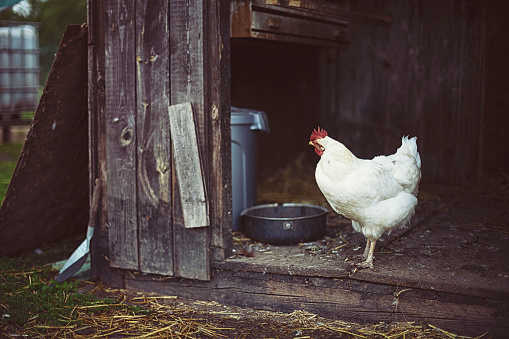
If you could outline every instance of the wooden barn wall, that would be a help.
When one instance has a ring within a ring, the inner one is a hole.
[[[98,176],[102,181],[102,210],[100,226],[92,245],[94,273],[107,282],[108,271],[117,268],[156,274],[204,280],[209,279],[210,258],[223,259],[231,247],[231,215],[230,170],[229,83],[228,47],[229,43],[229,26],[221,19],[228,16],[227,7],[215,2],[199,1],[191,3],[185,0],[159,1],[118,0],[114,1],[89,0],[89,79],[91,182]],[[184,225],[171,147],[168,106],[188,102],[193,105],[209,203],[210,226],[190,229]]]
[[[507,44],[507,38],[509,31],[509,20],[506,19],[509,12],[509,2],[505,0],[486,1],[486,37],[485,76],[484,107],[482,141],[482,172],[487,176],[506,174],[506,179],[509,174],[509,137],[508,131],[509,127],[509,95],[507,95],[509,88],[509,44]]]
[[[474,184],[478,176],[480,151],[480,128],[482,113],[484,45],[484,5],[482,1],[468,0],[453,1],[385,0],[365,0],[352,2],[352,10],[367,13],[384,13],[392,15],[392,24],[386,27],[353,22],[350,28],[349,43],[340,49],[338,57],[333,54],[325,55],[326,64],[333,64],[340,59],[336,74],[327,69],[326,79],[337,77],[339,84],[322,102],[322,124],[329,129],[329,134],[339,139],[360,157],[370,158],[378,154],[394,152],[398,146],[402,135],[418,136],[418,145],[423,161],[423,182],[439,184],[468,185]]]

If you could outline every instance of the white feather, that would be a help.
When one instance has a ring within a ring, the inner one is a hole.
[[[420,168],[421,162],[417,149],[416,138],[402,137],[402,144],[394,154],[389,156],[378,156],[371,160],[358,159],[341,143],[327,136],[313,142],[324,150],[315,172],[315,178],[320,189],[333,209],[338,213],[352,220],[352,225],[355,230],[363,233],[366,238],[373,241],[378,240],[383,233],[406,224],[413,215],[417,204],[417,195],[421,174]]]

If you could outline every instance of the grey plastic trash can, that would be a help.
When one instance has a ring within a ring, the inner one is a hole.
[[[264,112],[232,107],[231,116],[231,126],[232,168],[232,194],[233,216],[233,230],[241,230],[241,222],[240,215],[243,210],[254,205],[256,201],[256,188],[258,145],[258,133],[261,131],[268,133],[270,132],[268,121]]]

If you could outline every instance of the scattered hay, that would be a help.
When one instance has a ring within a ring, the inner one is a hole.
[[[433,338],[438,339],[445,338],[464,339],[472,337],[461,336],[448,332],[430,324],[420,324],[413,322],[400,322],[386,323],[382,322],[375,324],[364,326],[357,324],[322,318],[312,313],[304,311],[295,311],[287,316],[296,326],[297,329],[300,325],[300,331],[324,329],[332,333],[336,333],[344,335],[348,338]],[[485,337],[485,334],[475,338]]]
[[[89,284],[88,290],[101,298],[107,297],[110,302],[104,302],[102,298],[90,305],[78,305],[68,309],[68,315],[62,317],[65,322],[63,326],[54,326],[38,322],[38,317],[34,316],[21,326],[0,322],[0,335],[9,338],[29,337],[34,338],[159,338],[291,338],[295,339],[314,338],[386,338],[390,339],[417,338],[452,339],[463,339],[467,338],[440,329],[430,324],[419,324],[411,322],[380,323],[367,326],[324,318],[312,313],[300,310],[289,313],[274,312],[262,310],[246,309],[213,302],[185,300],[174,296],[164,296],[117,289],[108,289],[101,285]]]
[[[141,297],[128,300],[123,294],[118,303],[103,303],[99,301],[93,305],[77,306],[69,310],[69,317],[63,317],[68,323],[62,326],[51,326],[37,322],[37,316],[29,320],[22,327],[12,326],[1,326],[0,333],[8,338],[30,337],[45,338],[203,338],[207,337],[212,338],[228,337],[223,332],[231,329],[214,325],[201,318],[196,317],[194,312],[188,308],[177,308],[172,305],[165,305],[158,302],[162,300],[174,299],[176,297]]]
[[[259,181],[257,195],[258,203],[288,203],[286,202],[312,204],[321,206],[326,205],[326,201],[316,183],[314,175],[314,170],[315,163],[309,163],[304,153],[284,167],[268,175],[262,175]]]

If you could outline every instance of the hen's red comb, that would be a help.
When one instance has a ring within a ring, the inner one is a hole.
[[[312,141],[318,139],[325,138],[328,134],[324,129],[320,129],[320,127],[317,128],[319,129],[315,129],[311,135],[310,137],[310,141]]]

